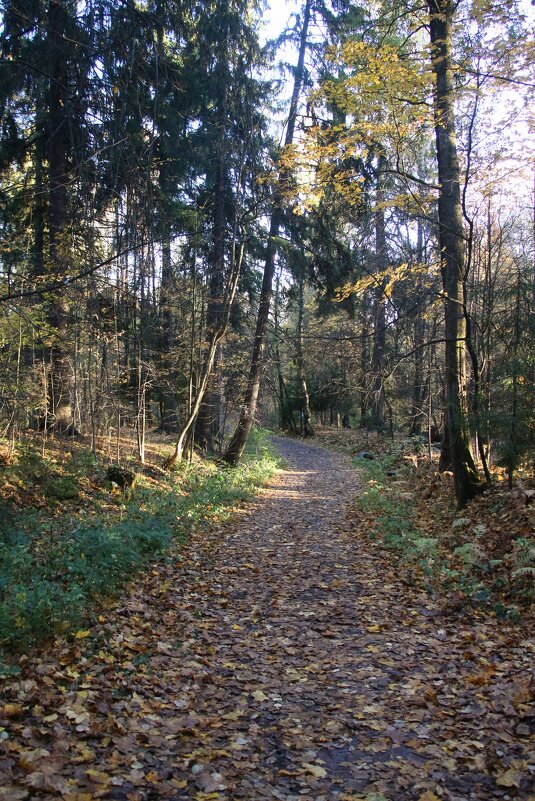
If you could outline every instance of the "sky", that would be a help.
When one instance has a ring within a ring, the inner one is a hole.
[[[298,0],[268,0],[268,6],[263,16],[264,29],[263,36],[266,40],[272,38],[276,38],[284,28],[292,13],[302,5]]]

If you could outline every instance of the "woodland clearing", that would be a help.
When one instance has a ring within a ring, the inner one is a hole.
[[[533,799],[533,656],[528,617],[514,620],[471,607],[453,608],[415,577],[410,566],[395,558],[359,528],[353,501],[364,481],[347,456],[304,442],[278,438],[275,445],[288,464],[247,508],[209,531],[198,531],[165,561],[154,565],[90,627],[22,659],[20,676],[4,678],[1,705],[0,798],[139,801],[154,799],[217,801],[271,799],[329,801],[465,801],[469,799]]]

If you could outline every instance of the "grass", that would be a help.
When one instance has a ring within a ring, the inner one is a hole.
[[[22,651],[56,633],[66,633],[80,627],[101,598],[118,595],[132,576],[146,563],[163,557],[172,545],[184,543],[194,529],[229,516],[237,505],[251,497],[279,466],[266,432],[255,430],[252,435],[243,463],[235,469],[219,467],[213,462],[184,465],[173,474],[151,471],[139,476],[135,490],[130,499],[105,487],[104,469],[96,466],[87,452],[79,451],[62,465],[54,455],[43,456],[38,449],[27,445],[21,446],[10,464],[2,469],[4,483],[11,495],[16,490],[27,508],[8,506],[0,527],[0,656]]]
[[[357,501],[360,510],[374,522],[367,528],[373,538],[380,538],[386,547],[396,552],[404,563],[409,563],[418,567],[430,586],[436,583],[440,569],[440,563],[437,538],[424,536],[416,527],[414,504],[400,495],[385,478],[386,471],[399,467],[397,463],[397,454],[393,451],[380,459],[372,461],[356,458],[355,463],[364,474],[366,488]]]

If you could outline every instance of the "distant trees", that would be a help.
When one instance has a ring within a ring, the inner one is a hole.
[[[308,166],[309,201],[317,205],[319,197],[326,197],[330,186],[346,202],[340,213],[346,221],[342,239],[361,236],[369,255],[354,261],[354,283],[349,282],[342,296],[354,291],[362,296],[363,334],[361,380],[368,389],[361,390],[361,421],[383,429],[385,403],[392,417],[393,408],[385,359],[395,366],[402,336],[407,333],[405,316],[415,314],[413,335],[404,348],[415,358],[410,431],[416,433],[422,430],[422,416],[427,417],[427,431],[434,427],[433,410],[425,400],[434,394],[431,381],[437,381],[445,402],[444,453],[453,468],[457,500],[461,507],[482,488],[470,446],[470,430],[474,431],[487,478],[485,440],[480,409],[481,378],[480,361],[474,342],[473,298],[468,297],[472,255],[473,226],[466,208],[474,153],[474,123],[477,117],[482,65],[480,51],[470,51],[469,37],[455,39],[457,20],[465,9],[447,0],[430,0],[427,15],[408,5],[380,9],[375,25],[359,25],[332,56],[333,65],[313,97],[316,123],[308,127],[305,149],[296,162],[302,175]],[[506,18],[491,7],[471,18],[484,32],[474,38],[479,47],[484,36],[486,17],[499,26]],[[368,180],[375,185],[374,240],[362,230],[362,224],[370,227],[367,196],[362,190]],[[440,267],[444,320],[437,320],[430,303],[437,297],[436,266]],[[457,151],[457,127],[465,136],[465,160],[461,166]],[[412,312],[407,311],[404,283],[412,274]],[[436,356],[444,352],[444,371],[437,370]],[[433,135],[436,166],[428,159]],[[504,43],[495,36],[494,47],[504,53]],[[465,87],[455,76],[461,71],[467,78]],[[354,215],[357,207],[362,209],[360,227]],[[471,375],[467,374],[466,351],[470,354]],[[387,329],[392,329],[393,340],[387,348]],[[399,383],[393,384],[393,396],[399,398]],[[424,47],[429,42],[430,72]],[[423,248],[424,230],[431,244]],[[404,226],[409,237],[398,236]],[[434,331],[430,343],[425,332]],[[426,294],[434,282],[434,294]],[[429,365],[424,380],[424,361]],[[422,305],[422,292],[429,305]],[[504,39],[512,35],[503,30]]]
[[[15,319],[30,308],[41,315],[29,329],[21,322],[21,337],[30,336],[18,350],[17,385],[29,359],[34,367],[34,404],[15,417],[50,430],[102,432],[130,421],[137,430],[139,457],[143,459],[145,426],[157,424],[164,430],[177,430],[203,402],[199,397],[210,358],[211,343],[229,309],[223,309],[225,294],[232,300],[238,288],[237,264],[251,270],[249,252],[256,235],[256,219],[263,191],[257,180],[267,146],[264,117],[268,86],[260,77],[262,57],[255,29],[258,20],[240,0],[172,5],[155,0],[142,6],[100,0],[81,9],[66,1],[23,5],[15,0],[7,6],[2,40],[1,87],[3,186],[8,199],[1,221],[5,244],[2,258],[4,301],[22,295],[8,313]]]

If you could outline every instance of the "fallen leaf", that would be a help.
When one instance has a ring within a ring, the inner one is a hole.
[[[521,784],[524,775],[521,771],[511,768],[504,773],[496,779],[496,784],[503,787],[514,787],[519,788]]]
[[[9,786],[0,787],[0,799],[7,801],[23,801],[28,798],[30,792],[26,789],[15,785],[7,785]]]
[[[31,773],[25,778],[25,783],[34,789],[57,793],[64,794],[68,791],[69,787],[65,779],[58,775],[53,767],[45,766],[42,770]]]
[[[109,785],[111,781],[111,777],[104,772],[93,769],[89,769],[85,771],[85,774],[89,780],[96,784],[105,785]]]
[[[0,717],[9,718],[14,718],[19,717],[23,713],[24,709],[23,705],[16,703],[8,703],[0,707]]]
[[[303,763],[303,768],[313,775],[318,778],[325,778],[327,775],[327,771],[322,767],[318,765],[310,763]]]
[[[180,780],[172,778],[171,777],[170,782],[174,788],[178,789],[182,789],[186,788],[188,784],[187,780]]]
[[[215,772],[211,772],[208,770],[204,770],[195,776],[195,783],[200,790],[207,794],[214,793],[225,788],[223,781],[223,776],[219,773]]]
[[[94,801],[95,797],[92,793],[86,792],[69,792],[63,796],[64,801]]]

